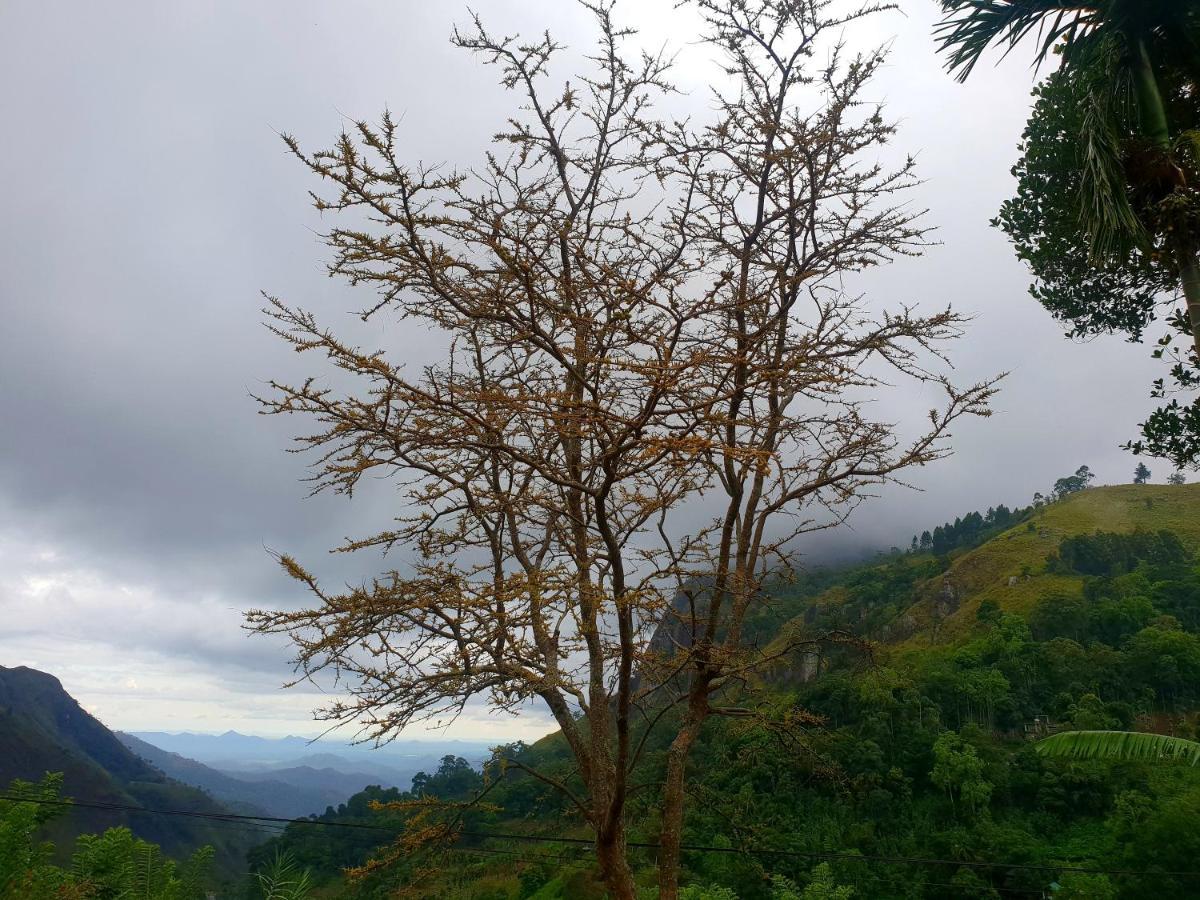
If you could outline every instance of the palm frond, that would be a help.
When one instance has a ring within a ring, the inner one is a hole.
[[[1006,45],[1003,55],[1007,55],[1015,46],[1032,33],[1037,32],[1039,47],[1036,61],[1043,62],[1060,42],[1068,44],[1091,31],[1098,23],[1101,3],[1076,0],[942,0],[944,18],[935,28],[940,50],[948,54],[948,69],[961,81],[965,81],[987,48],[993,44]]]
[[[1110,731],[1072,731],[1056,734],[1040,741],[1035,745],[1038,753],[1046,757],[1088,759],[1104,759],[1128,761],[1150,761],[1169,760],[1183,762],[1193,766],[1200,764],[1200,743],[1194,741],[1158,734]]]
[[[1113,94],[1100,88],[1092,88],[1083,112],[1080,138],[1081,154],[1080,223],[1089,241],[1091,259],[1100,266],[1111,260],[1125,258],[1132,249],[1146,243],[1146,232],[1129,199],[1122,141]]]
[[[303,900],[309,896],[313,886],[310,871],[302,868],[288,851],[277,851],[274,858],[265,870],[255,873],[263,900]]]
[[[1176,153],[1185,154],[1191,157],[1193,164],[1200,163],[1200,129],[1189,129],[1180,133],[1175,142]]]
[[[184,898],[200,897],[205,895],[203,888],[211,873],[215,856],[214,847],[206,845],[195,852],[179,869],[180,891],[180,896]]]

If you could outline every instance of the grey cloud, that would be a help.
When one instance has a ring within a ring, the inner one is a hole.
[[[396,505],[390,483],[378,483],[359,501],[304,497],[302,460],[282,452],[298,423],[260,418],[250,397],[270,377],[298,377],[297,360],[260,327],[260,289],[279,294],[338,323],[367,300],[323,276],[318,218],[307,205],[308,176],[284,151],[277,132],[292,131],[309,147],[327,145],[347,119],[401,113],[411,157],[469,163],[511,104],[490,72],[445,41],[462,5],[374,0],[350,5],[301,0],[86,4],[13,0],[0,6],[0,110],[8,134],[0,150],[0,532],[16,546],[51,545],[71,567],[148,592],[151,606],[144,617],[88,613],[77,624],[112,650],[93,664],[118,670],[125,652],[286,677],[280,655],[233,632],[237,608],[298,600],[264,548],[291,550],[335,581],[369,577],[374,562],[324,555],[340,538],[386,524]],[[1144,350],[1109,341],[1073,346],[1026,294],[1026,275],[988,219],[1011,189],[1008,173],[1028,104],[1020,94],[1033,75],[1016,61],[960,87],[941,72],[928,31],[936,4],[924,3],[878,27],[879,39],[897,35],[891,68],[877,90],[903,124],[899,146],[919,150],[926,183],[913,201],[929,207],[943,245],[856,283],[883,304],[952,302],[978,318],[954,354],[964,380],[1012,369],[993,421],[967,423],[956,437],[957,457],[913,476],[922,493],[891,489],[860,512],[847,534],[815,537],[805,549],[824,554],[839,546],[901,543],[910,531],[995,502],[1017,503],[1083,461],[1110,481],[1125,480],[1133,464],[1117,447],[1147,408],[1146,388],[1155,371]],[[570,42],[581,38],[581,15],[570,3],[487,0],[479,10],[505,33],[549,25]],[[670,0],[623,4],[651,44],[681,35]],[[708,103],[700,48],[683,46],[679,108],[702,115]],[[367,339],[418,359],[428,338],[393,325]],[[906,421],[922,415],[930,398],[908,391],[887,400],[882,416]],[[41,564],[17,560],[9,575],[36,572]],[[19,645],[0,633],[0,656],[16,654]],[[229,614],[201,619],[206,603]],[[53,628],[53,608],[32,621]],[[0,596],[11,612],[22,600]]]

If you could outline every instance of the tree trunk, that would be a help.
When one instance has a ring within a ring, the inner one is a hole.
[[[1161,150],[1170,153],[1172,145],[1170,125],[1161,90],[1144,40],[1138,40],[1134,67],[1134,77],[1143,136]],[[1194,242],[1188,243],[1181,242],[1176,252],[1182,287],[1187,306],[1195,350],[1200,360],[1200,264]]]
[[[1137,96],[1139,115],[1143,136],[1160,149],[1169,151],[1171,146],[1170,130],[1166,109],[1161,92],[1145,42],[1139,39],[1136,43],[1136,54],[1133,66],[1134,83]]]
[[[626,839],[623,825],[611,833],[598,835],[596,843],[596,851],[599,870],[610,897],[620,900],[636,900],[636,890],[631,869],[628,862]]]
[[[1194,346],[1198,361],[1200,359],[1200,259],[1195,249],[1180,249],[1179,256],[1180,275],[1191,327]]]
[[[684,723],[669,748],[662,802],[659,860],[659,900],[674,900],[678,898],[684,804],[686,765],[692,747],[708,714],[707,695],[707,682],[701,682],[693,686]]]

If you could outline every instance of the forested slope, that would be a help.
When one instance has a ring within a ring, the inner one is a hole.
[[[1039,896],[1184,898],[1200,895],[1200,771],[1182,766],[1048,760],[1034,750],[1037,737],[1061,729],[1141,729],[1195,736],[1200,697],[1200,486],[1094,488],[1016,517],[1016,525],[997,530],[980,514],[979,546],[962,540],[949,554],[897,553],[853,569],[784,586],[756,628],[853,633],[857,640],[795,654],[772,674],[755,720],[712,720],[689,774],[690,809],[685,844],[685,874],[693,898],[832,896],[869,898]],[[263,854],[287,846],[309,861],[331,896],[378,896],[402,886],[415,896],[544,898],[600,896],[585,849],[568,841],[588,835],[553,789],[512,769],[465,818],[467,834],[444,856],[406,856],[356,882],[343,883],[339,870],[370,857],[364,833],[320,827],[319,855],[314,827],[296,826]],[[658,827],[654,785],[661,776],[665,747],[652,736],[630,812],[635,840],[654,845]],[[448,759],[440,772],[417,782],[417,793],[466,801],[485,784],[464,765]],[[569,760],[557,735],[529,747],[505,748],[504,755],[571,781]],[[325,820],[401,824],[410,813],[372,814],[363,795]],[[653,847],[634,853],[651,897]],[[800,711],[816,720],[804,728],[781,727]],[[479,835],[516,832],[538,839],[518,842]]]
[[[1030,519],[982,545],[955,558],[943,576],[925,582],[918,593],[918,601],[896,625],[894,638],[909,637],[909,646],[920,647],[956,640],[968,633],[979,607],[989,601],[1008,613],[1027,615],[1040,597],[1055,591],[1082,591],[1082,573],[1045,566],[1048,556],[1057,552],[1063,538],[1101,532],[1118,533],[1170,530],[1193,552],[1200,546],[1200,484],[1178,486],[1142,485],[1109,486],[1082,491],[1036,510]]]
[[[14,779],[37,783],[48,772],[63,773],[63,796],[81,801],[200,813],[225,813],[229,811],[203,791],[174,781],[130,751],[105,726],[85,711],[64,689],[56,677],[26,667],[0,667],[0,789],[6,789]],[[77,807],[45,826],[64,857],[71,852],[75,836],[119,826],[130,827],[137,836],[161,846],[166,855],[183,858],[205,844],[215,848],[217,869],[229,874],[243,872],[245,852],[261,837],[254,830],[221,827],[184,816],[166,816]]]

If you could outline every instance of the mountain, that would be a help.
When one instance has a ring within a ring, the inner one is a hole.
[[[220,769],[283,768],[306,764],[303,759],[320,754],[331,754],[339,759],[332,767],[342,771],[371,771],[370,765],[411,772],[436,766],[443,756],[454,755],[477,760],[487,758],[488,743],[455,740],[439,741],[394,741],[377,748],[370,744],[356,744],[329,739],[310,740],[302,737],[266,738],[228,731],[218,735],[193,733],[133,732],[134,736],[155,746]]]
[[[411,760],[395,760],[390,764],[372,759],[361,753],[353,758],[329,752],[320,752],[301,756],[281,762],[242,761],[225,759],[212,761],[213,767],[243,777],[250,774],[274,777],[280,772],[290,768],[330,769],[340,774],[352,775],[356,778],[365,777],[367,783],[408,788],[414,775],[423,768],[427,768],[431,760],[454,754],[442,754],[437,757],[415,757]],[[484,758],[482,754],[469,752],[465,754],[476,761]],[[426,763],[425,767],[416,763],[423,759]]]
[[[318,768],[307,765],[302,765],[268,770],[272,780],[301,789],[305,789],[319,794],[325,801],[311,812],[323,812],[326,806],[335,806],[346,801],[349,797],[370,785],[378,785],[382,787],[402,787],[406,789],[411,785],[413,772],[406,777],[391,779],[382,779],[376,775],[354,772],[347,772],[329,767]]]
[[[201,790],[173,780],[149,762],[136,756],[105,726],[84,710],[52,675],[29,668],[0,666],[0,787],[7,788],[13,780],[38,781],[47,771],[64,773],[63,796],[80,801],[108,803],[193,813],[226,813],[230,810]],[[261,837],[255,830],[205,821],[199,818],[77,807],[48,826],[49,835],[66,853],[77,834],[103,831],[109,827],[126,826],[143,839],[158,844],[168,856],[183,856],[208,843],[216,849],[218,868],[229,873],[243,868],[245,851]]]
[[[307,782],[296,779],[254,779],[223,772],[177,754],[165,751],[132,735],[118,732],[117,737],[134,753],[177,781],[202,789],[237,813],[289,818],[297,818],[321,812],[332,803],[336,805],[364,786],[368,781],[347,791],[326,789],[311,780]]]
[[[788,897],[944,898],[1018,896],[1190,898],[1198,895],[1200,768],[1160,762],[1123,763],[1042,758],[1036,740],[1058,730],[1142,730],[1197,737],[1200,722],[1200,485],[1096,487],[1009,519],[970,512],[986,527],[942,553],[897,553],[812,580],[778,586],[769,609],[747,631],[782,654],[751,696],[734,684],[720,698],[722,705],[755,709],[755,717],[710,718],[689,762],[684,844],[712,851],[684,854],[683,877],[693,896],[750,899]],[[465,852],[396,861],[343,894],[342,869],[362,865],[372,855],[370,831],[333,829],[321,837],[296,827],[254,851],[257,860],[290,850],[332,896],[518,896],[549,900],[604,896],[591,859],[570,841],[591,839],[568,801],[520,767],[569,783],[576,764],[557,733],[517,751],[520,764],[487,789],[488,810],[467,812]],[[327,822],[399,824],[407,813],[398,808],[374,813],[370,802],[415,799],[369,789],[321,818]],[[462,766],[445,765],[421,781],[422,793],[462,801],[484,786],[480,774],[465,779]],[[627,811],[632,838],[653,843],[662,827],[653,790],[632,795]],[[672,735],[666,728],[648,738],[634,783],[653,785],[660,779]],[[637,883],[653,890],[654,853],[629,853]],[[837,639],[786,653],[782,635]]]
[[[133,735],[118,732],[117,736],[131,751],[177,781],[203,789],[235,811],[246,814],[264,814],[277,817],[298,818],[321,813],[331,806],[335,807],[370,785],[409,787],[414,773],[396,772],[395,777],[382,777],[377,773],[346,771],[330,766],[331,762],[347,768],[347,761],[330,753],[299,758],[308,764],[278,768],[265,766],[242,770],[222,770],[155,746]]]
[[[1039,599],[1054,592],[1081,593],[1086,576],[1080,572],[1050,567],[1045,563],[1065,538],[1104,532],[1124,535],[1138,530],[1154,532],[1166,530],[1176,535],[1193,552],[1200,546],[1200,484],[1178,486],[1146,485],[1109,486],[1084,490],[1043,508],[1032,520],[954,558],[944,572],[923,582],[916,591],[916,600],[886,633],[887,642],[904,651],[917,651],[925,647],[959,643],[968,638],[982,604],[991,603],[1003,612],[1028,617]]]
[[[368,744],[350,744],[328,739],[314,741],[300,737],[266,738],[229,731],[218,735],[188,733],[138,732],[126,736],[169,755],[153,758],[156,764],[183,781],[210,789],[217,798],[277,810],[286,809],[289,817],[323,812],[328,806],[337,806],[369,785],[408,789],[418,771],[434,771],[445,756],[462,757],[479,766],[487,757],[490,749],[484,742],[452,741],[395,741],[378,748]],[[207,772],[186,766],[182,760],[205,767]],[[288,786],[284,792],[271,784]],[[229,777],[243,784],[228,782]]]

